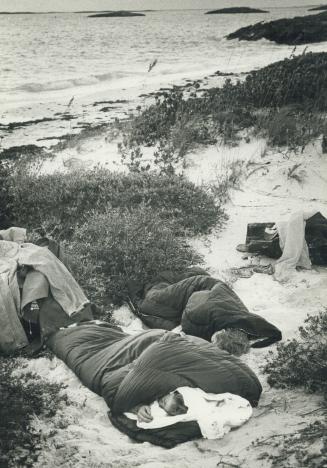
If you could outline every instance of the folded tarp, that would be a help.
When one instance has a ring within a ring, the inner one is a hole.
[[[172,284],[161,282],[155,284],[146,292],[145,297],[138,305],[140,319],[148,326],[152,328],[163,328],[171,330],[181,323],[183,332],[209,341],[214,333],[220,330],[228,328],[242,330],[252,339],[261,339],[251,345],[255,347],[267,346],[281,339],[282,335],[279,329],[263,318],[250,312],[234,291],[225,283],[208,275],[204,275],[200,272],[195,276],[191,276]]]
[[[198,424],[193,422],[180,423],[168,428],[153,430],[144,430],[137,428],[135,423],[122,414],[140,404],[148,404],[175,389],[182,386],[197,387],[209,393],[233,393],[247,399],[254,406],[258,403],[262,389],[260,383],[255,374],[241,361],[235,357],[200,339],[190,339],[162,330],[150,330],[131,336],[109,324],[85,323],[57,331],[47,340],[47,346],[73,370],[85,386],[104,398],[111,410],[110,419],[115,426],[137,440],[150,442],[167,447],[201,436]]]

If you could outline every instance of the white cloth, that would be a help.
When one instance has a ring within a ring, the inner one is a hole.
[[[8,276],[0,274],[0,350],[6,353],[8,353],[27,345],[28,341],[26,335],[17,315],[17,310],[8,280]]]
[[[203,437],[209,439],[216,439],[221,438],[233,428],[238,427],[245,423],[252,416],[252,408],[249,402],[241,397],[230,393],[218,394],[207,393],[199,388],[183,387],[176,389],[183,395],[184,403],[188,408],[187,414],[173,416],[169,416],[164,410],[160,408],[157,401],[151,405],[151,412],[153,419],[150,423],[142,422],[137,422],[138,427],[145,429],[152,429],[164,427],[183,421],[197,421],[199,425]],[[132,413],[125,413],[126,416],[132,419],[137,419],[136,415]]]
[[[24,243],[18,244],[14,242],[6,241],[1,240],[0,243],[0,272],[5,270],[13,281],[17,270],[17,266],[21,266],[26,265],[43,274],[49,283],[51,292],[54,298],[68,315],[71,315],[82,310],[85,305],[89,302],[81,288],[62,262],[46,247],[40,247],[30,243]]]
[[[54,298],[68,315],[71,315],[82,310],[85,305],[89,302],[81,288],[63,263],[46,247],[40,247],[30,243],[24,243],[20,245],[19,254],[19,265],[25,265],[30,266],[35,270],[43,274],[49,282],[51,292]]]
[[[0,230],[0,239],[7,241],[17,242],[18,243],[25,242],[26,240],[26,230],[25,228],[15,227],[11,227],[5,230]]]
[[[0,274],[5,282],[8,286],[13,297],[13,303],[11,303],[15,306],[16,314],[20,309],[20,295],[18,283],[16,274],[18,265],[18,257],[19,245],[15,242],[0,240]]]
[[[283,252],[281,257],[275,262],[275,278],[279,281],[287,281],[294,272],[297,266],[307,269],[311,269],[311,262],[309,256],[309,252],[307,244],[305,240],[305,233],[306,219],[314,215],[318,211],[308,212],[299,211],[294,213],[287,222],[277,222],[276,224],[279,236],[279,240],[280,246]]]

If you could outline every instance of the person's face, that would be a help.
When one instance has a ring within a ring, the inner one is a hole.
[[[171,393],[164,396],[158,400],[159,406],[163,409],[165,410],[168,415],[173,416],[181,414],[185,414],[187,411],[187,409],[183,403],[183,399],[182,396],[174,393]]]

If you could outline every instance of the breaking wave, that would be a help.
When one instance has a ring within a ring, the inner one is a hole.
[[[59,80],[42,83],[27,83],[15,89],[18,90],[32,93],[36,93],[50,91],[69,89],[81,86],[88,86],[97,84],[101,82],[118,80],[127,77],[131,75],[131,73],[115,72],[110,73],[106,73],[97,75],[92,75],[87,77],[81,78],[75,78],[63,80]]]

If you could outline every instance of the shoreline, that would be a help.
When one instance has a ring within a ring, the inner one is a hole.
[[[42,146],[52,146],[51,141],[56,135],[61,136],[68,133],[79,133],[79,125],[83,126],[104,123],[109,123],[117,117],[121,118],[136,110],[138,105],[144,106],[151,98],[163,88],[172,88],[176,86],[186,89],[190,82],[197,82],[206,88],[222,85],[225,80],[223,76],[216,76],[217,70],[222,74],[232,73],[236,80],[254,69],[252,65],[231,63],[220,68],[216,66],[202,71],[180,72],[169,75],[152,76],[146,72],[136,80],[140,81],[135,87],[135,80],[131,78],[110,82],[105,81],[96,85],[88,85],[65,89],[31,93],[18,93],[11,99],[3,99],[0,133],[2,150],[15,146],[30,144],[39,145],[38,139],[42,138]],[[264,60],[261,59],[260,68],[289,56],[294,48],[290,46],[283,46],[275,49],[274,54]],[[31,123],[24,131],[7,132],[4,126],[13,125],[19,122],[30,122],[47,119],[54,119],[51,123],[35,126]],[[107,109],[107,112],[99,111],[94,104],[98,101],[118,101],[121,100],[128,101],[124,106],[117,106],[113,109]],[[68,113],[72,116],[69,125],[59,115]],[[309,50],[317,51],[324,50],[324,44],[317,44]],[[297,56],[305,50],[305,46],[297,48]],[[47,145],[45,139],[48,135],[51,139]],[[73,103],[69,104],[73,97]]]

